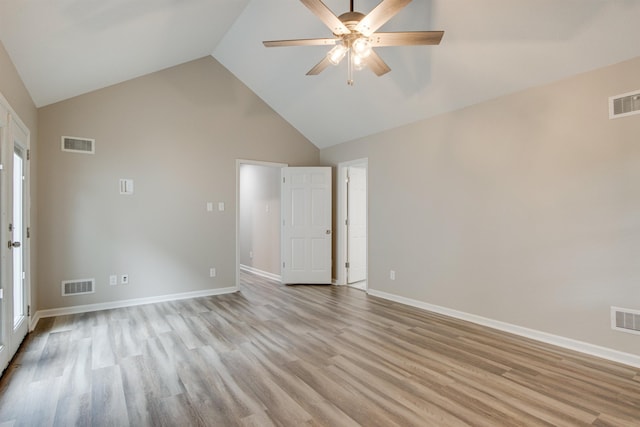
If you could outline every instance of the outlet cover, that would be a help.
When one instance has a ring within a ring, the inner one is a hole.
[[[210,277],[216,277],[216,268],[210,268]]]
[[[118,284],[118,280],[117,275],[110,275],[109,278],[109,284],[112,286],[116,286]]]
[[[394,270],[390,270],[390,275],[389,273],[390,280],[395,280],[395,272]]]
[[[121,284],[125,285],[129,284],[129,278],[128,274],[124,274],[122,275],[121,276]]]

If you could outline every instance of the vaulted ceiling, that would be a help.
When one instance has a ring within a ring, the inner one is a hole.
[[[318,147],[326,147],[447,112],[513,92],[640,56],[640,0],[414,0],[380,29],[386,31],[445,30],[440,46],[378,47],[377,51],[393,71],[379,78],[367,69],[355,73],[355,86],[348,87],[345,63],[312,77],[304,74],[329,51],[324,46],[265,48],[261,40],[331,37],[330,31],[298,0],[1,0],[0,5],[0,37],[37,106],[42,106],[211,54]],[[323,0],[336,16],[349,10],[349,0]],[[355,9],[366,14],[378,4],[380,0],[355,0]]]

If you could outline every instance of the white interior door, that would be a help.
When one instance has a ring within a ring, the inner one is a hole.
[[[281,194],[282,206],[281,212],[282,218],[282,283],[289,284],[331,284],[332,249],[331,182],[331,167],[284,167],[282,171],[282,190]]]
[[[2,161],[2,173],[0,177],[0,190],[2,198],[0,234],[3,238],[0,252],[2,257],[0,266],[1,290],[0,318],[2,323],[0,343],[0,366],[3,371],[28,332],[29,324],[28,247],[28,165],[27,158],[29,139],[29,134],[25,127],[8,112],[0,110],[5,119],[0,120],[0,130]]]
[[[367,183],[366,168],[361,166],[350,166],[347,171],[348,175],[347,180],[347,260],[348,264],[347,273],[347,282],[349,284],[366,280],[367,262]]]

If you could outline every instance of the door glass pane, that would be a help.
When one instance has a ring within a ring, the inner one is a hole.
[[[17,326],[20,321],[25,315],[24,274],[23,273],[23,249],[22,245],[23,241],[23,194],[24,180],[22,151],[17,147],[14,152],[13,175],[13,239],[14,244],[13,253],[13,302],[14,326]]]

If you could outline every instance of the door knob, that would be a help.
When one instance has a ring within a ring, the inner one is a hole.
[[[8,244],[8,248],[10,249],[14,248],[18,248],[22,245],[21,244],[20,242],[13,242],[9,241]]]
[[[328,235],[331,234],[331,230],[326,230],[326,234]]]

